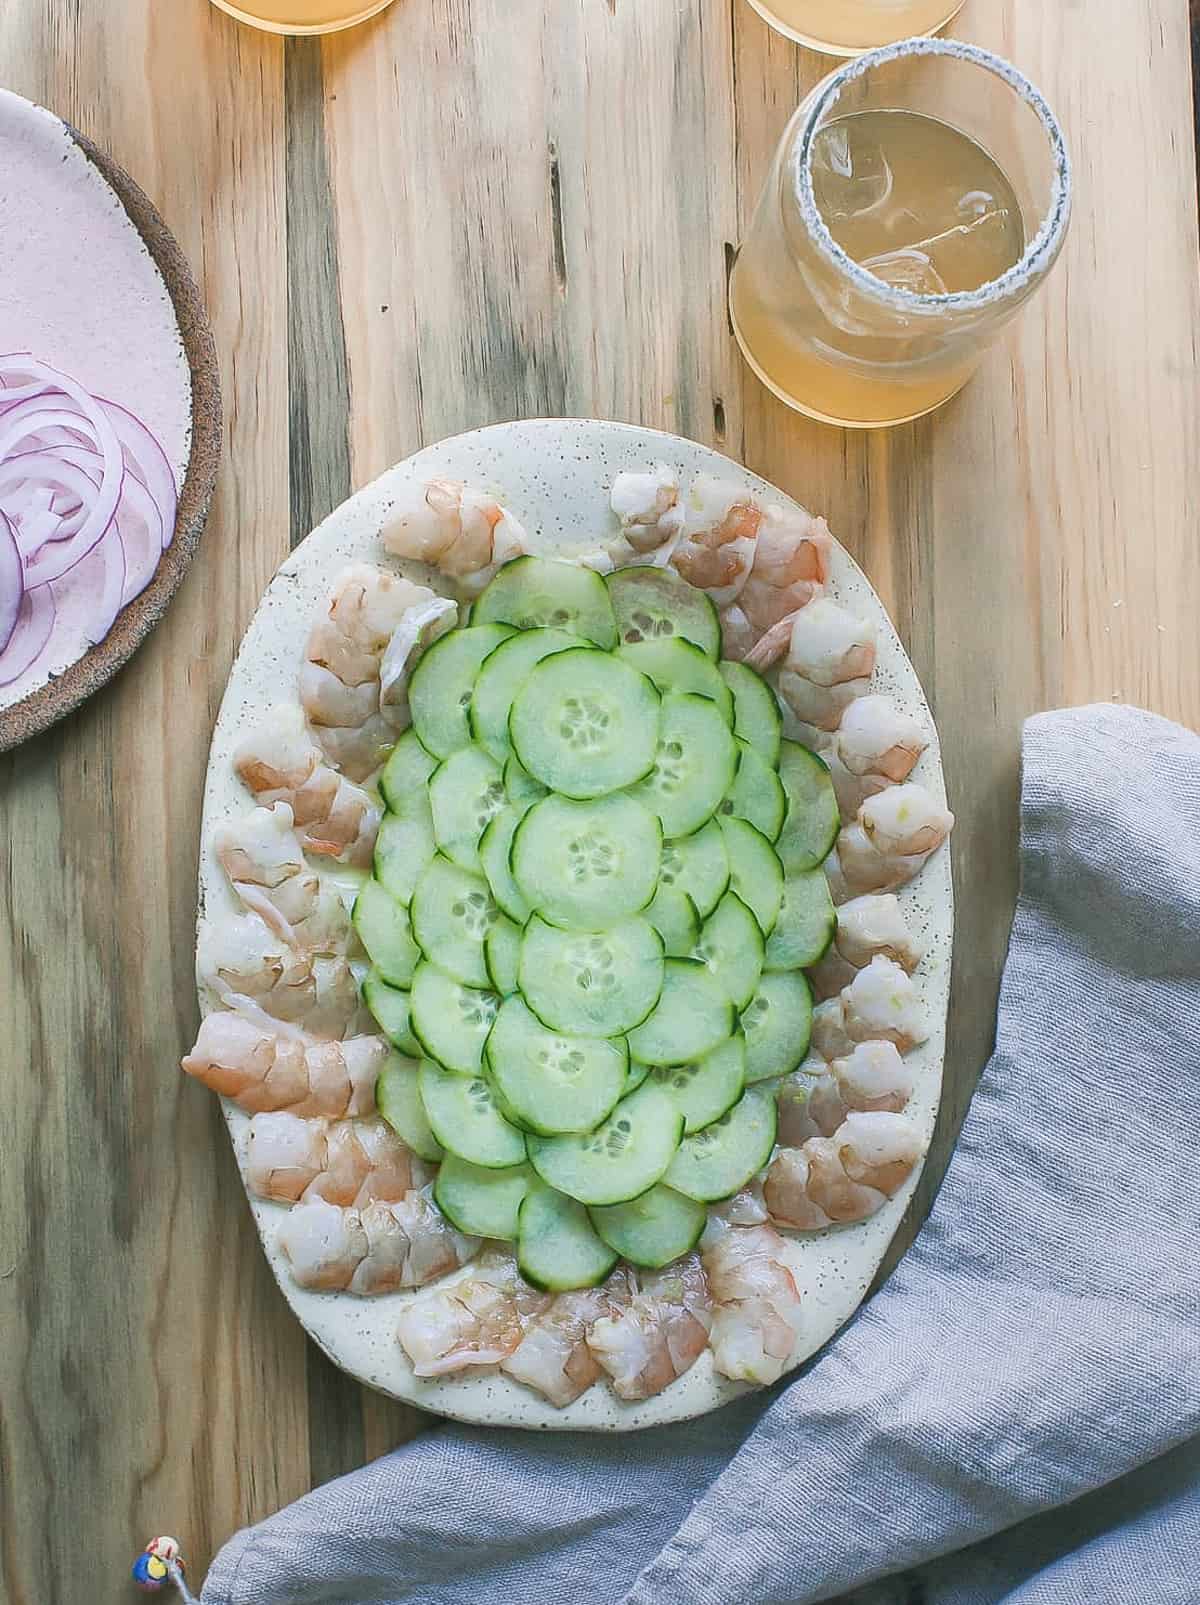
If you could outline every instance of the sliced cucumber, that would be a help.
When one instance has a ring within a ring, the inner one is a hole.
[[[374,853],[374,875],[399,902],[407,904],[420,877],[436,852],[432,815],[428,795],[423,791],[409,797],[400,813],[388,811],[381,821]]]
[[[769,970],[786,970],[807,967],[817,963],[827,951],[833,940],[837,925],[836,911],[831,898],[827,879],[822,870],[818,868],[786,877],[778,921],[767,943],[764,967]]]
[[[412,932],[424,956],[466,986],[485,988],[489,984],[483,948],[487,933],[501,916],[485,880],[437,855],[426,870],[414,891],[411,906]]]
[[[499,645],[484,662],[473,688],[470,711],[470,723],[473,737],[502,765],[511,751],[508,732],[508,721],[513,699],[535,665],[544,658],[579,645],[580,637],[563,629],[524,630]]]
[[[832,848],[840,827],[839,809],[828,768],[820,757],[796,742],[785,740],[781,746],[779,773],[788,801],[786,820],[777,843],[777,851],[786,871],[791,874],[813,869],[822,864]]]
[[[644,915],[662,937],[665,953],[670,957],[689,956],[699,938],[701,925],[695,904],[689,895],[663,883],[661,879],[657,891]]]
[[[711,817],[735,779],[738,758],[732,735],[715,703],[705,697],[684,693],[669,693],[663,697],[658,741],[652,771],[631,789],[630,794],[658,815],[666,837],[686,837],[699,828]]]
[[[531,809],[516,828],[511,851],[512,875],[523,897],[551,923],[581,929],[600,929],[646,906],[654,895],[661,859],[661,829],[656,816],[630,796],[619,794],[582,802],[556,796],[546,798]]]
[[[620,641],[626,645],[679,637],[692,642],[714,661],[719,657],[721,641],[720,623],[716,607],[704,592],[692,586],[670,568],[637,565],[618,569],[605,578]]]
[[[678,1064],[705,1056],[733,1033],[737,1015],[724,987],[714,980],[705,963],[689,958],[666,960],[663,987],[658,1003],[644,1022],[628,1033],[629,1047],[633,1058],[652,1064]]]
[[[503,771],[505,787],[511,804],[523,813],[528,807],[548,795],[548,788],[528,773],[513,753],[507,760]]]
[[[525,555],[504,565],[474,604],[472,616],[473,626],[499,622],[525,630],[555,628],[583,637],[610,651],[617,643],[616,623],[603,580],[592,571],[570,562]]]
[[[530,1160],[540,1176],[550,1186],[587,1205],[600,1205],[621,1202],[639,1196],[662,1177],[675,1153],[682,1135],[683,1119],[672,1100],[649,1082],[620,1100],[606,1121],[590,1134],[528,1138]]]
[[[408,910],[387,891],[379,881],[369,880],[363,886],[354,903],[353,924],[368,956],[383,979],[394,986],[405,987],[410,984],[420,954],[414,938]]]
[[[420,1090],[417,1065],[392,1053],[381,1072],[376,1085],[376,1103],[380,1114],[412,1152],[427,1162],[436,1163],[443,1159],[443,1151],[428,1122]]]
[[[487,1169],[499,1169],[521,1164],[525,1158],[525,1135],[501,1116],[488,1083],[482,1077],[468,1077],[450,1072],[429,1060],[423,1060],[419,1072],[420,1092],[432,1132],[447,1152]]]
[[[434,1199],[445,1216],[459,1231],[484,1238],[511,1241],[517,1238],[520,1205],[537,1179],[527,1163],[501,1169],[489,1169],[475,1165],[453,1154],[448,1154],[443,1161],[434,1184]]]
[[[734,701],[733,723],[735,735],[755,748],[764,759],[774,767],[778,766],[782,731],[782,717],[778,701],[770,686],[753,670],[741,662],[723,661],[719,666],[722,677],[732,693]]]
[[[363,999],[375,1020],[394,1046],[403,1053],[420,1058],[422,1049],[410,1029],[410,993],[386,982],[378,970],[373,968],[363,981]]]
[[[755,826],[768,840],[773,841],[778,837],[783,826],[788,801],[777,772],[760,753],[745,741],[739,741],[737,771],[727,797],[721,806],[722,813],[740,817]]]
[[[612,1036],[627,1031],[646,1018],[657,1002],[663,986],[663,951],[661,937],[645,919],[635,917],[618,922],[601,933],[564,932],[534,915],[524,929],[518,973],[519,989],[531,1009],[548,1028],[573,1035]]]
[[[628,1073],[623,1095],[627,1095],[640,1087],[650,1074],[651,1066],[630,1059]]]
[[[516,992],[521,941],[521,928],[503,914],[489,929],[484,944],[485,966],[490,987],[501,997],[507,997]]]
[[[776,1101],[767,1089],[750,1089],[722,1119],[684,1139],[665,1176],[666,1184],[685,1195],[704,1203],[732,1196],[758,1173],[768,1161],[775,1142],[777,1123]]]
[[[483,1047],[499,1006],[499,999],[490,991],[468,988],[429,962],[417,965],[410,996],[410,1027],[424,1052],[448,1070],[465,1075],[477,1075],[481,1072]]]
[[[762,972],[765,944],[757,920],[735,892],[728,891],[703,926],[692,955],[707,966],[715,982],[724,992],[736,1009],[744,1009],[753,997]]]
[[[439,850],[459,866],[476,873],[480,872],[479,841],[488,824],[507,804],[501,771],[493,759],[479,747],[462,748],[441,764],[429,780],[429,790],[434,836]]]
[[[558,1034],[545,1028],[520,998],[511,997],[501,1006],[484,1051],[490,1080],[524,1128],[542,1135],[591,1131],[609,1114],[625,1090],[628,1056],[624,1041]]]
[[[521,892],[512,876],[510,859],[513,836],[524,815],[525,809],[509,804],[488,825],[479,843],[479,856],[481,867],[491,888],[494,899],[503,912],[519,925],[523,925],[532,911],[528,901]]]
[[[788,1074],[800,1064],[808,1051],[812,1020],[812,993],[806,978],[799,970],[764,973],[755,995],[741,1016],[746,1038],[746,1081],[752,1083]]]
[[[690,641],[676,637],[644,641],[621,647],[618,655],[649,678],[663,692],[674,691],[705,696],[716,703],[728,725],[732,728],[733,712],[732,695],[716,666],[700,647]]]
[[[750,823],[733,815],[718,815],[730,866],[730,887],[750,909],[764,936],[769,936],[777,920],[782,899],[784,874],[780,859],[766,837]]]
[[[685,1065],[655,1067],[649,1072],[655,1083],[670,1096],[684,1117],[684,1131],[689,1135],[719,1119],[741,1097],[745,1084],[745,1040],[740,1031],[703,1058]]]
[[[531,672],[514,700],[508,726],[513,747],[525,769],[549,788],[569,798],[595,798],[635,782],[652,769],[658,742],[660,698],[650,680],[617,657],[580,647],[539,663]]]
[[[596,1233],[583,1206],[548,1187],[532,1187],[521,1204],[518,1225],[518,1267],[525,1280],[546,1292],[559,1292],[597,1285],[609,1275],[619,1257]]]
[[[409,729],[399,738],[382,772],[379,786],[390,810],[403,815],[414,798],[425,800],[427,783],[438,762],[422,745],[415,730]]]
[[[624,1203],[596,1207],[590,1212],[592,1223],[601,1238],[622,1258],[640,1266],[655,1268],[667,1265],[694,1249],[705,1227],[708,1214],[704,1206],[660,1183],[640,1197]]]
[[[719,823],[714,819],[689,837],[664,841],[660,871],[660,885],[685,893],[692,898],[701,919],[707,918],[728,887],[730,876],[729,861]]]
[[[514,631],[505,624],[486,623],[464,629],[456,629],[441,637],[425,652],[410,678],[408,693],[413,728],[426,749],[442,760],[472,742],[468,715],[473,685],[485,658]]]

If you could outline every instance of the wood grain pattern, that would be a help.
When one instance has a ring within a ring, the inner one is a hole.
[[[721,448],[826,513],[888,602],[937,711],[954,807],[960,922],[944,1118],[922,1197],[931,1198],[991,1038],[994,998],[1015,890],[1015,806],[1020,720],[1037,707],[1118,696],[1200,725],[1200,565],[1192,518],[1200,497],[1197,230],[1187,7],[1179,0],[1099,0],[1088,8],[1019,0],[968,3],[959,30],[1011,56],[1041,84],[1063,117],[1077,162],[1075,227],[1056,277],[966,392],[935,417],[885,435],[843,435],[797,419],[741,368],[723,310],[726,266],[780,128],[824,64],[774,35],[738,0],[399,0],[374,23],[317,44],[258,37],[199,0],[9,0],[0,32],[0,81],[52,106],[113,151],[156,201],[204,281],[222,359],[228,451],[210,531],[167,621],[126,670],[75,718],[0,763],[0,1072],[9,1129],[0,1186],[0,1595],[14,1605],[119,1597],[122,1571],[150,1532],[178,1529],[197,1571],[232,1529],[412,1434],[421,1418],[352,1386],[314,1353],[285,1311],[261,1259],[214,1104],[173,1070],[196,1022],[190,975],[197,826],[207,741],[232,654],[266,580],[294,538],[352,487],[436,437],[507,416],[590,413],[675,429]]]

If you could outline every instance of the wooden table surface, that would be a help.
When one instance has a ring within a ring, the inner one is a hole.
[[[195,1027],[192,934],[200,799],[209,734],[235,647],[269,577],[292,543],[346,494],[429,440],[494,420],[552,414],[612,416],[711,442],[826,514],[888,603],[937,712],[953,806],[959,922],[944,1115],[922,1202],[934,1192],[988,1046],[1013,897],[1019,730],[1031,710],[1091,700],[1125,699],[1199,726],[1200,376],[1196,189],[1187,0],[968,0],[958,31],[1011,57],[1041,85],[1063,119],[1077,164],[1075,224],[1057,274],[964,394],[931,419],[888,433],[849,435],[809,424],[772,399],[742,367],[723,308],[726,266],[779,130],[824,63],[771,34],[743,0],[398,0],[377,22],[319,43],[256,35],[199,0],[6,0],[0,25],[0,83],[46,103],[111,150],[153,196],[203,279],[221,357],[228,437],[215,510],[198,559],[163,625],[118,679],[75,717],[0,762],[0,1074],[5,1136],[0,1175],[0,1598],[18,1605],[121,1599],[131,1555],[155,1531],[179,1533],[197,1574],[230,1531],[412,1435],[423,1419],[335,1373],[288,1315],[259,1250],[214,1099],[175,1070]]]

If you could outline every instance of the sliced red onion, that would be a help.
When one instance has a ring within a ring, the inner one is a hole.
[[[98,486],[83,465],[96,456],[80,447],[61,447],[52,452],[24,453],[0,464],[0,502],[18,519],[18,539],[24,560],[26,589],[31,589],[61,577],[91,551],[112,524],[125,472],[118,456],[115,473],[107,463],[101,465],[102,481]],[[20,526],[20,505],[31,483],[56,485],[79,497],[85,511],[82,517],[68,520],[73,532],[66,538],[42,536],[35,550],[27,549]],[[96,510],[107,503],[106,486],[116,485],[116,499],[103,525],[98,525]]]
[[[0,511],[0,657],[7,647],[15,630],[24,594],[23,568],[21,555],[12,525],[4,513]]]
[[[119,404],[101,398],[100,404],[107,412],[124,450],[126,466],[133,469],[148,491],[160,513],[163,550],[169,545],[174,536],[177,504],[177,491],[174,473],[160,443],[139,419]]]
[[[52,586],[57,614],[56,634],[64,640],[74,634],[89,646],[104,639],[122,606],[126,570],[124,549],[115,523],[90,553]]]
[[[55,623],[55,602],[49,585],[24,593],[15,627],[7,646],[0,656],[0,686],[10,684],[26,672],[41,655],[49,640]]]

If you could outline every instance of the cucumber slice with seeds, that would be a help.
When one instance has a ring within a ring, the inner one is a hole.
[[[479,842],[488,824],[506,805],[507,801],[500,768],[490,756],[479,747],[467,747],[458,751],[442,763],[429,780],[429,794],[434,836],[438,849],[455,863],[470,871],[480,872]]]
[[[768,839],[750,823],[732,815],[718,815],[729,861],[731,888],[750,909],[764,936],[769,936],[777,920],[782,899],[784,874],[780,860]]]
[[[502,997],[507,997],[516,992],[521,941],[521,929],[513,921],[502,915],[490,928],[484,942],[485,966],[491,988]]]
[[[410,1024],[410,997],[408,992],[386,982],[378,970],[373,968],[363,981],[363,997],[365,1004],[384,1033],[399,1051],[418,1059],[422,1053],[420,1045],[412,1034]]]
[[[544,1135],[590,1131],[609,1114],[625,1090],[628,1054],[623,1041],[559,1034],[546,1029],[520,998],[511,997],[501,1006],[485,1049],[489,1079],[525,1129]]]
[[[728,1113],[709,1126],[683,1140],[665,1176],[666,1184],[685,1195],[704,1203],[730,1197],[749,1182],[768,1162],[776,1139],[777,1115],[775,1100],[769,1089],[751,1089]]]
[[[690,836],[664,841],[660,871],[660,885],[685,893],[691,897],[702,920],[710,914],[728,887],[730,876],[729,861],[718,822],[714,819]]]
[[[676,637],[690,641],[714,661],[719,657],[721,641],[720,623],[716,607],[705,593],[686,582],[673,569],[642,565],[634,565],[616,570],[605,578],[621,643],[627,645]]]
[[[719,664],[719,672],[732,693],[734,701],[733,727],[736,736],[750,744],[773,767],[778,767],[782,732],[782,716],[778,701],[771,687],[756,672],[740,662],[724,661]]]
[[[431,963],[423,962],[417,966],[410,995],[410,1027],[424,1052],[448,1070],[463,1075],[477,1075],[481,1072],[483,1047],[499,1007],[499,998],[490,991],[466,987]]]
[[[670,1099],[659,1089],[648,1083],[621,1099],[605,1122],[589,1134],[549,1137],[528,1137],[529,1159],[538,1173],[549,1186],[587,1205],[598,1205],[622,1202],[640,1195],[662,1178],[676,1151],[682,1134],[683,1119]]]
[[[657,814],[667,837],[686,837],[699,828],[712,816],[736,777],[737,757],[733,737],[717,706],[705,697],[683,693],[669,693],[663,697],[658,741],[650,774],[630,789],[630,795]]]
[[[733,712],[732,695],[716,666],[697,645],[680,637],[644,641],[619,647],[619,656],[644,674],[663,692],[674,691],[705,696],[716,703],[727,725],[732,726]]]
[[[788,801],[787,816],[776,847],[785,871],[791,874],[813,869],[822,864],[832,848],[840,827],[839,809],[828,769],[822,759],[798,743],[786,739],[781,746],[779,773]]]
[[[618,643],[615,620],[604,582],[596,573],[571,562],[526,555],[504,564],[475,603],[472,615],[473,627],[496,621],[525,630],[558,628],[586,639],[609,651]]]
[[[526,771],[515,754],[511,754],[505,764],[503,773],[505,788],[511,804],[522,813],[531,805],[548,795],[548,788]]]
[[[654,895],[661,857],[661,829],[656,817],[632,797],[620,794],[583,802],[557,796],[547,797],[528,812],[515,831],[511,853],[512,875],[523,897],[552,924],[583,929],[601,929],[646,906]]]
[[[513,838],[526,810],[510,804],[492,819],[479,843],[480,864],[497,904],[505,914],[519,925],[523,925],[532,911],[530,904],[518,887],[512,875],[510,860]]]
[[[693,955],[707,965],[714,980],[737,1009],[745,1008],[755,993],[763,967],[765,942],[757,921],[751,911],[733,891],[728,891],[703,926]]]
[[[417,883],[436,852],[432,815],[428,795],[423,792],[411,796],[404,805],[402,812],[386,812],[381,822],[374,852],[374,876],[398,901],[408,905]]]
[[[352,916],[354,926],[371,962],[385,981],[400,988],[410,985],[420,953],[414,939],[408,910],[377,881],[371,880],[364,884],[355,901]]]
[[[663,986],[664,961],[661,937],[645,919],[634,917],[619,921],[601,933],[564,932],[534,915],[524,929],[518,973],[519,988],[528,1006],[549,1029],[574,1035],[613,1036],[627,1031],[646,1018],[657,1002]]]
[[[485,660],[473,688],[470,711],[470,724],[474,739],[501,764],[506,760],[511,750],[508,732],[508,721],[514,697],[538,662],[553,654],[579,646],[580,638],[563,629],[525,630],[501,643]]]
[[[540,1290],[553,1293],[598,1285],[610,1274],[619,1256],[605,1244],[592,1227],[585,1207],[545,1186],[531,1187],[521,1205],[518,1220],[518,1268],[525,1279]]]
[[[653,1067],[649,1073],[656,1085],[668,1094],[684,1116],[684,1131],[689,1135],[717,1120],[731,1108],[742,1095],[745,1085],[745,1039],[740,1031],[703,1058],[684,1065]]]
[[[769,970],[785,970],[805,968],[817,963],[829,949],[838,925],[827,879],[820,868],[786,877],[779,917],[767,943],[764,967]]]
[[[449,1153],[443,1161],[434,1184],[433,1196],[441,1211],[459,1231],[488,1239],[511,1241],[517,1238],[520,1206],[532,1186],[538,1184],[535,1174],[526,1163],[503,1169],[487,1169]]]
[[[723,986],[715,981],[704,963],[688,958],[666,960],[662,993],[654,1009],[644,1022],[628,1033],[630,1053],[634,1058],[652,1064],[676,1064],[703,1057],[731,1035],[736,1022],[736,1012]]]
[[[804,975],[798,970],[764,973],[754,997],[742,1014],[741,1021],[746,1038],[746,1079],[748,1084],[789,1074],[802,1062],[810,1045],[812,1014],[812,991]]]
[[[486,657],[514,631],[507,625],[487,623],[464,629],[456,629],[441,637],[425,652],[409,680],[408,695],[413,728],[425,749],[442,759],[472,743],[468,715],[474,682]]]
[[[568,798],[592,799],[631,784],[651,771],[658,742],[660,699],[651,681],[619,658],[583,647],[544,660],[531,671],[513,703],[508,729],[513,748],[526,770],[554,791]]]
[[[690,896],[662,883],[661,878],[654,898],[645,911],[645,916],[662,937],[665,952],[668,957],[689,957],[700,935],[701,924],[695,905]]]
[[[485,988],[489,984],[484,955],[484,938],[500,916],[485,880],[439,856],[433,860],[415,889],[411,903],[412,933],[424,956],[467,986]]]
[[[432,1132],[447,1152],[487,1169],[501,1169],[519,1164],[525,1160],[525,1136],[501,1116],[487,1082],[479,1077],[468,1077],[447,1071],[430,1060],[423,1060],[418,1073],[421,1096]]]
[[[705,1227],[708,1213],[703,1205],[659,1183],[638,1199],[614,1205],[598,1206],[590,1211],[591,1221],[600,1237],[620,1256],[634,1264],[650,1268],[666,1266],[694,1249]]]
[[[624,1092],[625,1096],[637,1089],[648,1077],[653,1067],[630,1059]]]
[[[381,774],[380,787],[388,808],[402,816],[414,802],[427,802],[426,790],[429,777],[437,766],[437,761],[422,745],[415,730],[409,729],[398,740]]]
[[[744,741],[739,741],[737,771],[727,797],[721,804],[721,813],[739,817],[754,825],[769,841],[775,841],[782,829],[787,807],[786,793],[776,771],[757,750]]]
[[[417,1064],[392,1053],[380,1074],[376,1087],[376,1102],[379,1112],[400,1138],[418,1157],[431,1163],[437,1163],[443,1159],[443,1150],[429,1124],[420,1090]]]

